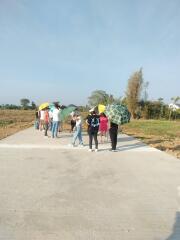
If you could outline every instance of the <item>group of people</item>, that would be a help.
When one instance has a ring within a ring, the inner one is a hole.
[[[50,111],[48,107],[40,111],[36,111],[36,115],[35,128],[40,130],[41,132],[43,129],[44,133],[44,136],[47,137],[48,137],[48,135],[47,133],[49,129],[51,132],[51,137],[53,138],[58,137],[58,132],[60,128],[60,114],[61,110],[59,105],[55,103],[53,111]]]
[[[92,151],[92,142],[94,138],[95,146],[95,151],[98,151],[98,137],[97,139],[98,132],[100,132],[101,140],[102,143],[103,141],[103,135],[107,140],[108,134],[108,129],[111,141],[111,151],[115,152],[116,151],[117,141],[118,129],[118,125],[110,121],[109,123],[108,119],[104,113],[102,113],[99,115],[97,115],[95,111],[91,111],[89,115],[87,116],[86,121],[86,122],[88,126],[89,144],[89,151]]]
[[[117,141],[118,129],[118,125],[108,120],[108,119],[104,113],[98,114],[93,110],[90,110],[88,115],[85,119],[86,124],[87,126],[87,130],[89,138],[89,151],[93,151],[92,146],[94,140],[95,146],[95,152],[99,151],[98,150],[98,133],[100,133],[100,142],[103,143],[108,140],[108,130],[111,141],[111,151],[115,152],[116,151]],[[47,131],[50,130],[51,132],[51,137],[53,138],[58,137],[58,133],[60,126],[60,118],[61,110],[59,106],[60,105],[55,105],[55,106],[52,112],[47,108],[43,110],[36,113],[36,123],[39,124],[38,129],[40,130],[44,130],[44,134],[46,138],[47,136]],[[72,147],[74,147],[78,138],[79,141],[79,145],[84,147],[82,133],[83,126],[83,122],[82,118],[78,112],[72,112],[71,115],[71,123],[70,121],[71,127],[70,132],[73,133],[72,143]]]

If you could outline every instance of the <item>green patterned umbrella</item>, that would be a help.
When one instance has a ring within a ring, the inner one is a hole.
[[[130,113],[127,108],[126,106],[118,104],[114,104],[116,105],[108,105],[106,108],[105,113],[109,120],[114,123],[118,124],[122,124],[127,123],[130,121]]]
[[[73,107],[69,106],[71,107],[67,107],[61,110],[60,115],[60,121],[64,121],[65,118],[69,116],[71,112],[73,112],[76,108],[77,107]]]

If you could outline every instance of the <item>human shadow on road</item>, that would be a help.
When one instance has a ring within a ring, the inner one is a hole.
[[[146,146],[145,144],[141,143],[136,143],[132,144],[129,144],[121,146],[117,146],[116,151],[116,152],[120,152],[129,150],[139,148]],[[110,151],[111,149],[111,147],[106,147],[108,148],[101,148],[103,149],[99,148],[100,153],[101,152],[106,151]]]
[[[127,142],[135,140],[135,138],[129,136],[127,137],[118,137],[117,142]],[[60,139],[61,138],[72,138],[73,137],[73,133],[63,132],[65,133],[61,132],[59,134]],[[87,132],[82,132],[82,136],[84,137],[89,135],[88,134]],[[110,137],[108,137],[108,142],[110,142]],[[99,135],[98,137],[100,137]]]
[[[180,238],[180,212],[177,212],[176,215],[175,220],[172,231],[171,235],[165,240],[179,240]]]
[[[116,150],[117,148],[117,151],[123,151],[139,148],[144,147],[147,145],[145,144],[144,144],[140,142],[139,143],[127,144],[128,145],[117,146]]]
[[[135,140],[135,138],[129,136],[127,137],[118,137],[117,142],[127,142]]]
[[[58,136],[58,138],[72,138],[73,136],[74,135],[63,133],[59,133]]]
[[[75,133],[61,133],[60,131],[59,136],[61,138],[73,138],[73,134]],[[88,134],[83,132],[82,135],[83,137],[88,135]]]

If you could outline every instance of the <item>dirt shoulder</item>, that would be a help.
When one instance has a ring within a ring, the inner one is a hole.
[[[15,133],[19,131],[27,128],[33,125],[34,122],[35,112],[31,110],[0,110],[0,139],[2,139]]]

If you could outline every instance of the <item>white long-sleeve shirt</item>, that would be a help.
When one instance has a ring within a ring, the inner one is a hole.
[[[42,109],[40,112],[40,120],[44,120],[44,111]]]
[[[60,121],[60,110],[56,108],[55,108],[52,113],[53,122],[54,121]]]
[[[76,127],[81,127],[82,125],[82,121],[81,117],[77,117],[76,122]]]

